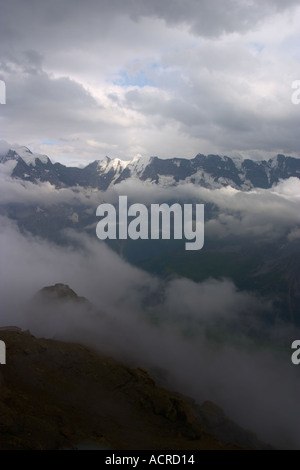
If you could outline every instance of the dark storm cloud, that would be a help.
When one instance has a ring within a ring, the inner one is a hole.
[[[193,74],[192,70],[195,65],[195,57],[185,58],[185,64],[192,66],[188,85],[178,79],[173,94],[170,90],[163,93],[153,89],[146,90],[140,89],[134,89],[127,92],[124,96],[124,105],[148,117],[161,126],[171,121],[178,122],[180,132],[191,137],[205,140],[211,142],[211,146],[223,152],[238,152],[260,150],[260,156],[265,158],[272,153],[293,153],[299,146],[299,137],[297,131],[300,125],[300,116],[299,109],[283,99],[277,92],[273,95],[267,91],[268,96],[258,99],[252,94],[250,84],[246,80],[247,71],[259,74],[260,64],[250,53],[245,66],[245,80],[239,84],[232,72],[235,70],[237,57],[243,53],[238,49],[236,59],[228,57],[226,49],[225,53],[227,64],[222,70],[222,79],[214,77],[209,73],[203,73]],[[218,63],[218,56],[221,51],[211,51],[216,57],[215,63]],[[284,91],[289,96],[290,91],[287,85]]]
[[[237,31],[245,31],[253,28],[258,23],[266,17],[273,14],[278,11],[281,11],[298,4],[298,0],[291,0],[286,2],[266,0],[260,2],[239,0],[241,1],[231,0],[220,1],[218,0],[188,0],[184,2],[177,0],[172,2],[155,0],[150,2],[145,1],[141,2],[131,2],[137,9],[136,16],[143,15],[150,15],[164,19],[169,24],[177,24],[183,23],[188,25],[193,33],[203,36],[217,36],[223,33],[229,33]]]
[[[291,83],[297,79],[299,31],[296,24],[300,15],[300,1],[264,1],[209,0],[180,2],[139,0],[121,1],[54,1],[48,2],[14,0],[3,5],[0,20],[2,77],[7,85],[7,105],[1,107],[3,139],[31,146],[35,150],[66,160],[74,155],[78,162],[108,155],[128,159],[137,154],[190,157],[198,153],[237,153],[260,158],[271,152],[299,155],[299,108],[291,103]],[[55,145],[48,146],[44,142],[53,141]]]
[[[41,2],[37,0],[28,0],[24,2],[17,0],[13,0],[2,5],[3,31],[12,41],[14,37],[22,38],[26,35],[26,25],[31,25],[33,31],[27,33],[31,34],[42,30],[49,31],[58,29],[59,35],[57,39],[62,39],[66,41],[72,41],[76,38],[80,40],[85,37],[83,31],[88,32],[90,40],[94,38],[95,32],[92,27],[101,27],[104,34],[108,31],[109,27],[108,21],[120,16],[128,16],[137,21],[139,18],[148,16],[162,19],[168,24],[185,24],[196,34],[207,36],[216,36],[225,32],[245,31],[255,27],[258,22],[275,13],[286,10],[299,4],[298,0],[289,0],[284,2],[277,0],[246,1],[226,0],[188,0],[183,3],[179,0],[168,1],[154,0],[150,2],[146,0],[89,0],[83,3],[81,1],[53,0],[49,2]],[[58,27],[63,25],[66,31]]]
[[[56,78],[49,76],[46,72],[40,71],[35,67],[26,62],[23,69],[19,73],[12,75],[9,84],[9,89],[8,104],[3,113],[6,120],[13,120],[19,111],[26,118],[22,123],[26,131],[28,125],[28,132],[36,126],[46,136],[53,137],[59,135],[62,127],[68,132],[72,129],[75,133],[79,128],[83,133],[88,125],[92,125],[93,121],[93,116],[88,115],[101,107],[85,89],[79,84],[67,77]]]

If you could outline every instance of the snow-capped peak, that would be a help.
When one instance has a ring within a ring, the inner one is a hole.
[[[127,161],[124,161],[118,158],[112,159],[106,156],[103,160],[99,160],[97,166],[97,170],[100,172],[104,171],[106,173],[112,169],[116,171],[121,171],[131,162]]]
[[[4,157],[8,154],[9,150],[14,152],[25,162],[27,166],[32,165],[32,166],[36,166],[36,159],[40,160],[43,164],[47,164],[50,160],[49,159],[46,155],[31,152],[26,146],[15,145],[11,145],[6,142],[7,141],[2,140],[1,142],[0,140],[0,157]]]
[[[116,158],[109,162],[109,167],[115,169],[115,170],[120,169],[124,170],[123,169],[129,164],[129,161],[124,161],[120,159]]]
[[[40,160],[43,164],[47,164],[49,160],[49,158],[45,155],[36,153],[32,153],[27,147],[23,146],[16,146],[11,148],[22,158],[22,160],[25,162],[28,167],[30,165],[35,166],[36,164],[36,159]]]
[[[145,169],[149,164],[153,158],[154,157],[142,156],[138,156],[129,162],[131,168],[135,171],[137,175],[140,175]]]
[[[103,171],[103,169],[105,169],[111,160],[110,158],[106,156],[105,158],[101,160],[97,160],[97,170],[99,171]]]

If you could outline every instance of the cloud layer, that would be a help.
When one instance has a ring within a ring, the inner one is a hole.
[[[199,403],[205,399],[215,400],[238,423],[259,433],[261,438],[281,447],[299,447],[299,417],[296,412],[300,386],[295,366],[291,366],[290,353],[291,342],[299,336],[298,330],[274,320],[271,326],[265,322],[265,313],[273,315],[273,298],[262,298],[250,292],[239,291],[230,279],[208,279],[200,284],[184,278],[174,278],[164,281],[130,265],[96,238],[74,230],[67,230],[64,235],[67,245],[60,246],[29,234],[21,233],[15,222],[1,216],[0,225],[1,269],[0,276],[1,324],[15,324],[37,335],[83,342],[136,365],[150,369],[161,383],[191,396]],[[49,184],[35,184],[11,179],[8,172],[1,172],[2,205],[23,204],[26,211],[30,206],[47,208],[64,204],[95,211],[98,204],[103,201],[117,203],[119,194],[127,194],[129,202],[152,203],[170,200],[196,201],[212,204],[220,208],[215,217],[206,223],[205,237],[249,236],[255,239],[285,237],[285,243],[299,240],[299,179],[291,178],[268,190],[255,190],[245,193],[229,188],[210,190],[192,185],[181,185],[174,190],[161,188],[129,180],[105,193],[74,192],[70,189],[56,190]],[[71,302],[55,305],[28,302],[40,288],[56,283],[69,284],[78,294],[89,299],[95,305],[93,310]]]
[[[96,216],[96,210],[99,204],[106,202],[118,206],[119,196],[126,194],[128,198],[128,204],[139,203],[146,205],[171,201],[176,201],[184,203],[191,201],[215,207],[214,213],[205,224],[205,238],[223,238],[231,235],[252,238],[257,242],[262,239],[268,240],[285,237],[290,241],[299,239],[300,216],[299,212],[300,192],[300,179],[293,177],[283,181],[269,189],[254,189],[250,191],[239,191],[228,186],[213,190],[191,184],[181,184],[175,187],[164,188],[153,184],[131,179],[124,181],[105,192],[86,189],[70,188],[57,189],[49,183],[34,184],[23,180],[14,179],[10,177],[12,161],[1,165],[0,183],[2,190],[1,205],[17,204],[21,207],[29,204],[38,211],[42,208],[46,209],[55,205],[66,204],[74,209],[95,215],[94,221],[95,227],[99,220]]]
[[[176,389],[194,398],[199,404],[205,399],[213,400],[224,408],[227,413],[240,424],[257,432],[263,439],[281,447],[299,447],[299,420],[297,403],[300,389],[300,384],[296,368],[291,366],[289,354],[291,338],[295,339],[297,331],[280,325],[272,327],[266,335],[273,339],[279,333],[285,352],[281,353],[277,348],[258,346],[250,333],[253,327],[266,328],[258,322],[261,309],[272,308],[269,304],[250,293],[238,291],[230,280],[208,280],[199,284],[186,279],[174,279],[162,285],[158,279],[128,264],[113,252],[103,243],[73,232],[69,236],[77,238],[77,248],[60,247],[32,236],[21,234],[12,221],[1,218],[1,270],[0,283],[2,324],[13,324],[30,329],[33,334],[75,341],[90,345],[134,365],[150,369],[160,383]],[[68,284],[80,295],[85,296],[94,303],[95,309],[86,308],[71,301],[64,302],[60,305],[29,301],[38,289],[58,282]],[[155,296],[157,300],[151,307],[144,301]]]
[[[150,155],[192,157],[197,153],[243,154],[258,157],[282,153],[299,156],[299,141],[298,132],[300,121],[299,107],[291,103],[292,82],[298,78],[299,64],[299,34],[300,6],[298,0],[284,1],[203,1],[190,0],[186,3],[162,1],[124,1],[52,2],[48,4],[31,0],[25,3],[15,0],[4,4],[1,16],[1,50],[2,78],[7,83],[7,104],[1,107],[2,137],[10,141],[16,141],[67,163],[82,163],[109,155],[128,159],[138,154]]]

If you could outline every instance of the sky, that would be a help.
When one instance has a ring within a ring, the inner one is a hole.
[[[1,139],[27,146],[33,151],[46,154],[53,160],[70,165],[83,165],[106,156],[129,160],[139,155],[148,156],[193,158],[197,153],[215,153],[232,156],[238,155],[257,159],[268,158],[279,153],[299,157],[300,106],[292,103],[292,83],[300,78],[300,0],[294,0],[185,0],[97,0],[77,1],[4,0],[1,7],[0,32],[1,79],[6,83],[6,104],[0,104]]]

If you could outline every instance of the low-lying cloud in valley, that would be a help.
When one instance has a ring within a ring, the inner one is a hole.
[[[272,311],[274,299],[238,289],[230,279],[208,279],[201,283],[178,277],[163,280],[131,265],[94,236],[72,229],[64,230],[65,243],[64,247],[28,233],[21,233],[16,222],[1,216],[1,274],[0,283],[2,308],[1,323],[17,325],[37,335],[81,342],[92,346],[136,365],[150,369],[159,381],[192,397],[199,402],[209,398],[222,406],[228,414],[240,424],[255,431],[266,441],[281,447],[299,447],[299,417],[296,410],[300,387],[296,368],[290,364],[290,344],[299,334],[295,328],[274,322],[268,329],[260,315]],[[230,189],[208,190],[187,185],[176,188],[177,199],[194,198],[216,203],[221,210],[217,222],[212,220],[206,225],[223,222],[227,210],[233,214],[226,221],[228,229],[239,234],[254,230],[253,222],[259,227],[264,213],[264,222],[270,231],[277,233],[294,233],[299,220],[296,204],[298,183],[292,179],[275,188],[244,193]],[[74,193],[70,190],[56,190],[48,184],[33,185],[1,176],[7,190],[4,201],[50,206],[54,203],[83,204],[87,207],[96,206],[100,198],[113,202],[126,190],[130,200],[158,202],[164,198],[172,198],[175,190],[143,185],[143,190],[137,182],[124,183],[105,193]],[[93,304],[93,308],[69,301],[54,305],[41,302],[32,303],[32,298],[40,288],[56,283],[68,284],[79,296],[84,296]],[[263,328],[264,334],[261,343],[257,342],[256,335]],[[210,238],[210,230],[208,226],[206,236]],[[242,218],[238,213],[244,207]],[[233,220],[240,221],[237,227]]]
[[[211,189],[186,183],[166,188],[149,183],[131,179],[114,186],[106,192],[80,188],[67,188],[57,189],[49,183],[34,184],[25,180],[12,179],[10,175],[12,162],[8,161],[2,167],[0,175],[0,182],[2,190],[1,205],[7,205],[15,203],[22,206],[27,204],[38,207],[49,207],[53,205],[66,204],[73,208],[76,214],[76,207],[95,215],[97,206],[105,201],[117,205],[119,196],[127,194],[129,203],[139,202],[145,205],[170,201],[177,201],[183,203],[190,201],[197,203],[210,204],[217,208],[217,212],[212,219],[207,221],[205,228],[205,236],[221,238],[232,235],[255,237],[257,241],[261,238],[276,238],[289,235],[289,240],[295,239],[300,223],[299,205],[300,197],[300,180],[294,177],[281,181],[276,185],[269,189],[256,188],[249,191],[239,191],[228,186],[217,189]],[[95,226],[98,221],[95,216]]]

